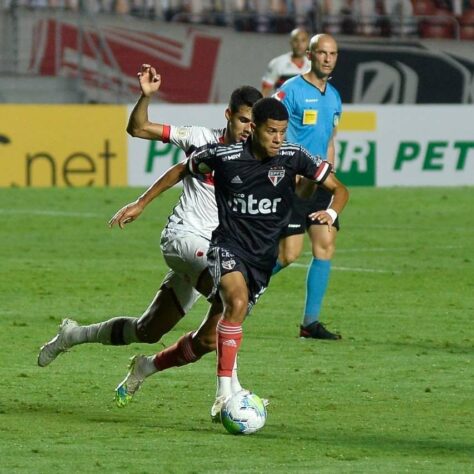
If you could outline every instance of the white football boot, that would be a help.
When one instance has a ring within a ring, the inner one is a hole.
[[[67,332],[73,327],[77,327],[78,323],[71,319],[66,318],[60,323],[59,330],[55,337],[41,347],[38,355],[37,362],[40,367],[45,367],[55,360],[58,355],[67,351],[71,346],[67,342]]]
[[[128,374],[115,390],[115,401],[118,407],[124,407],[131,402],[132,398],[139,389],[143,382],[146,376],[142,367],[147,363],[147,357],[143,355],[135,355],[130,359],[129,370]]]
[[[213,423],[220,423],[221,421],[221,412],[222,408],[226,402],[231,396],[231,395],[228,396],[223,395],[216,397],[216,398],[212,407],[211,408],[211,419]]]

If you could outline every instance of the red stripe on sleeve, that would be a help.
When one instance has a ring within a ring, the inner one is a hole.
[[[169,141],[170,136],[170,132],[171,128],[170,125],[163,125],[163,129],[161,141],[164,143],[168,143]]]

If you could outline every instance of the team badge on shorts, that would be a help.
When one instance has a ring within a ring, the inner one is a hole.
[[[235,267],[236,263],[236,261],[232,259],[228,260],[226,260],[221,262],[222,267],[226,270],[231,270]]]
[[[276,187],[280,181],[284,178],[285,174],[285,169],[282,167],[277,167],[275,168],[271,168],[268,173],[268,177],[272,184]]]

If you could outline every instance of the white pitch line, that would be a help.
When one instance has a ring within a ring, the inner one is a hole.
[[[107,219],[104,215],[85,212],[58,211],[44,210],[18,210],[0,209],[0,214],[7,214],[14,215],[18,214],[31,215],[49,216],[56,217],[68,217],[91,218],[100,218]]]
[[[382,247],[366,248],[358,248],[338,249],[336,253],[344,253],[373,252],[375,253],[380,252],[386,253],[389,252],[412,251],[413,247],[406,246],[404,247],[396,247],[386,248]],[[461,245],[446,245],[444,246],[434,246],[429,248],[441,250],[457,249],[463,248],[465,247]],[[309,256],[312,255],[312,252],[306,251],[301,254],[305,256]]]
[[[388,270],[379,269],[365,268],[350,267],[332,266],[331,268],[332,270],[341,271],[357,272],[380,273],[394,273],[398,274],[401,273],[400,271]],[[309,264],[296,263],[292,263],[289,267],[308,268]]]

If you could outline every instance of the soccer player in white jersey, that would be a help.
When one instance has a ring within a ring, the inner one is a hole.
[[[154,299],[141,317],[118,317],[94,324],[83,326],[70,319],[63,320],[57,335],[42,347],[38,356],[38,364],[42,367],[49,365],[58,355],[79,344],[88,343],[100,343],[106,345],[126,345],[135,342],[154,343],[173,328],[192,306],[200,294],[207,296],[212,288],[212,281],[206,271],[207,263],[206,255],[212,232],[218,223],[212,175],[192,176],[186,173],[186,163],[180,163],[171,168],[141,195],[138,199],[119,210],[109,222],[110,226],[117,224],[121,227],[137,218],[151,201],[179,181],[183,179],[183,190],[178,203],[175,207],[162,234],[161,246],[164,258],[170,269]],[[143,65],[139,77],[141,95],[130,117],[127,130],[132,136],[173,143],[189,154],[198,147],[210,143],[232,143],[246,140],[251,131],[251,107],[262,96],[258,90],[250,86],[242,86],[232,93],[228,107],[225,111],[227,125],[225,129],[210,129],[203,127],[178,127],[170,125],[153,123],[148,120],[148,108],[151,97],[160,89],[161,77],[151,65]],[[210,306],[208,317],[196,333],[186,334],[173,346],[164,351],[157,363],[161,370],[180,364],[181,359],[187,363],[197,360],[201,352],[206,353],[215,349],[215,328],[223,306],[218,302]],[[211,338],[205,337],[208,326],[212,334]],[[126,392],[123,397],[128,401]]]
[[[281,232],[289,222],[294,195],[296,176],[301,175],[323,186],[334,196],[330,209],[313,212],[310,217],[330,227],[344,207],[348,199],[348,190],[331,172],[332,168],[329,163],[311,155],[301,146],[284,142],[288,119],[288,113],[284,105],[274,98],[262,98],[253,107],[253,134],[247,141],[230,145],[210,144],[192,154],[188,162],[190,172],[197,175],[213,170],[219,223],[213,234],[208,256],[209,272],[212,276],[214,284],[213,293],[216,301],[223,301],[224,312],[218,323],[216,332],[218,356],[217,371],[218,377],[216,399],[211,410],[211,416],[214,421],[220,420],[220,410],[223,404],[235,390],[233,381],[236,376],[235,362],[242,339],[242,324],[247,314],[267,287],[278,253],[278,243]],[[140,355],[144,367],[149,367],[149,373],[156,372],[154,357],[146,358]]]
[[[309,42],[309,36],[308,32],[301,28],[295,28],[290,34],[290,41],[291,51],[283,54],[272,59],[268,64],[264,75],[262,79],[262,83],[261,90],[264,97],[270,96],[275,91],[288,79],[297,75],[307,72],[310,68],[311,64],[306,54]]]

